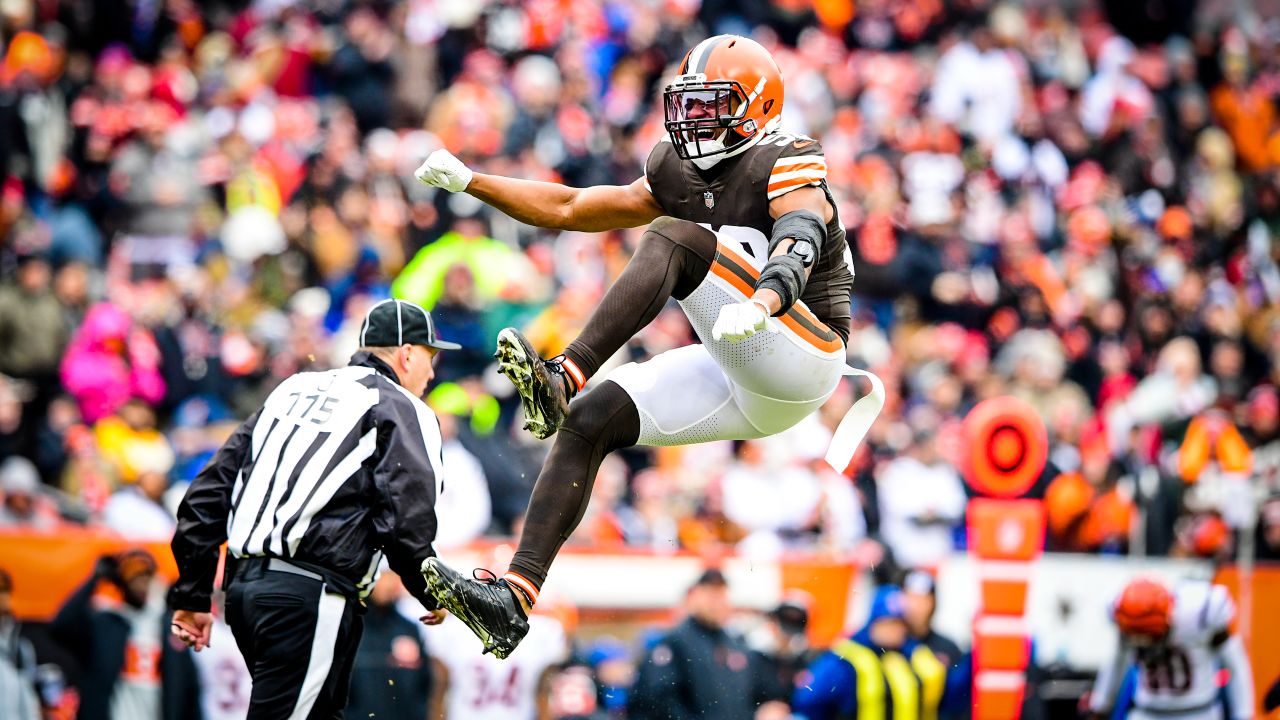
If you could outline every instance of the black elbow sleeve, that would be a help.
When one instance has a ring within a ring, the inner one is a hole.
[[[769,245],[770,258],[766,264],[756,285],[756,289],[768,288],[776,292],[783,302],[777,314],[785,313],[803,294],[809,269],[820,257],[827,238],[825,225],[817,213],[803,209],[786,213],[775,221]],[[788,239],[796,241],[788,252],[774,257],[774,252],[783,241]]]

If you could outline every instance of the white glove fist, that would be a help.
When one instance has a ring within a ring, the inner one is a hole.
[[[737,342],[767,329],[768,312],[762,304],[751,300],[723,306],[713,327],[712,335],[715,340],[727,340],[731,342]]]
[[[437,149],[431,153],[419,168],[415,172],[415,178],[427,185],[443,189],[452,193],[463,192],[471,182],[473,173],[465,164],[445,149]]]

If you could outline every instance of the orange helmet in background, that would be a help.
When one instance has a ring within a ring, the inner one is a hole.
[[[1132,581],[1125,587],[1113,608],[1113,615],[1118,628],[1123,635],[1158,639],[1167,635],[1171,626],[1174,599],[1170,591],[1162,584],[1153,580],[1140,578]]]
[[[1087,512],[1095,497],[1095,489],[1078,472],[1061,474],[1051,482],[1045,492],[1044,502],[1046,509],[1047,520],[1050,531],[1056,535],[1064,536],[1075,522]]]
[[[665,126],[679,157],[693,161],[702,169],[709,169],[722,159],[741,153],[779,125],[784,95],[781,73],[771,54],[756,41],[738,35],[720,35],[706,39],[690,50],[681,63],[674,81],[664,89]]]

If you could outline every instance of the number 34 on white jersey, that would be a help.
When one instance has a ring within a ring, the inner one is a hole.
[[[442,663],[447,671],[446,717],[450,720],[490,720],[496,718],[515,720],[536,720],[538,713],[538,692],[543,672],[566,661],[569,650],[567,637],[561,624],[551,617],[535,614],[529,618],[530,633],[506,661],[482,653],[482,645],[465,625],[450,615],[442,625],[423,632],[429,655]]]

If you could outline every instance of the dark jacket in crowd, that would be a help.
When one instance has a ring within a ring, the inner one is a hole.
[[[783,656],[756,651],[752,652],[753,668],[757,674],[757,691],[764,700],[789,703],[798,677],[820,654],[815,648],[794,656]]]
[[[970,671],[966,663],[972,662],[954,641],[931,628],[929,634],[921,641],[947,669],[949,689],[957,686],[954,678],[961,675],[968,678]],[[964,720],[972,715],[968,702],[952,702],[949,707],[939,711],[941,720]],[[1024,719],[1029,717],[1024,713]]]
[[[936,658],[950,669],[958,665],[963,657],[963,653],[957,644],[949,638],[940,634],[931,628],[929,634],[920,641],[932,651]]]
[[[77,659],[80,671],[80,707],[77,720],[133,720],[111,717],[111,704],[116,685],[124,669],[126,650],[131,629],[129,620],[115,608],[94,605],[93,596],[100,577],[96,573],[66,601],[51,625],[53,637]],[[190,651],[169,635],[169,614],[163,613],[155,628],[161,649],[158,668],[161,681],[161,720],[200,720],[202,716],[199,702],[200,694],[198,674]]]
[[[350,684],[349,701],[344,716],[351,718],[426,718],[432,683],[429,662],[416,624],[399,614],[395,608],[372,604],[364,618],[364,631],[355,660]]]
[[[59,302],[51,292],[29,293],[15,286],[0,286],[0,372],[22,378],[33,378],[51,373],[51,369],[57,368],[68,339],[68,332]]]
[[[654,646],[642,665],[628,706],[629,720],[752,720],[757,707],[768,700],[768,688],[760,681],[764,674],[745,645],[722,629],[710,627],[690,618],[675,627]]]

